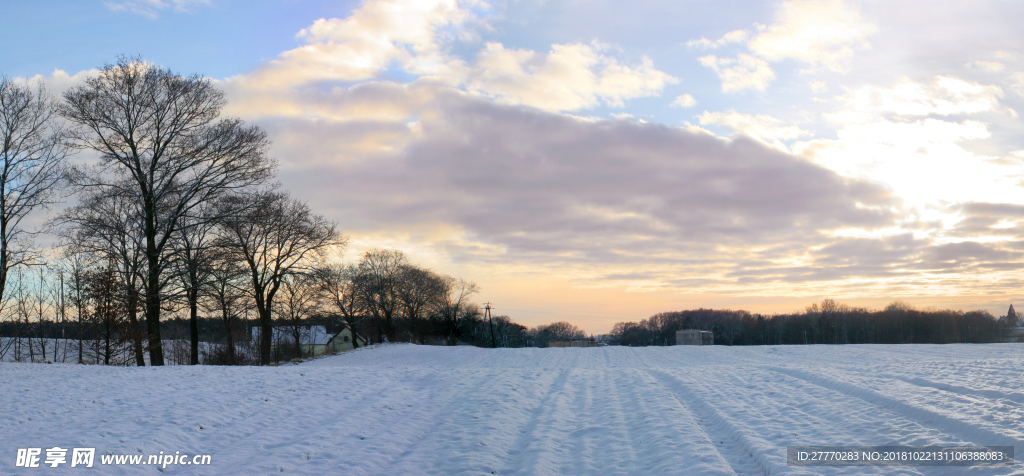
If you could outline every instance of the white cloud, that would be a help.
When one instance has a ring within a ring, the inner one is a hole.
[[[711,55],[699,58],[701,64],[714,70],[722,78],[722,92],[739,91],[745,89],[765,90],[775,76],[768,62],[776,62],[788,59],[793,59],[807,63],[814,67],[823,67],[835,71],[843,71],[845,62],[856,50],[870,48],[866,37],[878,30],[874,24],[863,19],[857,10],[850,8],[841,0],[790,0],[779,5],[774,23],[767,26],[758,25],[756,36],[750,37],[750,31],[735,29],[714,42],[704,38],[688,42],[688,47],[717,48],[733,43],[746,43],[747,49],[753,54],[739,53],[736,58],[723,58]]]
[[[720,58],[713,55],[704,56],[699,58],[701,64],[714,70],[722,82],[721,91],[726,92],[740,91],[744,89],[753,89],[763,91],[775,77],[774,73],[769,66],[767,62],[762,59],[746,54],[739,54],[737,58]]]
[[[55,97],[61,97],[63,93],[73,87],[82,83],[88,78],[99,75],[99,71],[95,69],[84,70],[72,75],[60,69],[55,69],[50,76],[36,75],[30,78],[13,78],[19,82],[36,83],[40,82],[44,84],[49,94]]]
[[[823,81],[814,80],[809,82],[808,81],[808,85],[814,93],[819,93],[828,91],[828,85]]]
[[[670,106],[678,107],[687,108],[695,106],[697,102],[693,96],[689,94],[684,94],[676,97],[670,104]]]
[[[1015,72],[1010,75],[1011,86],[1014,91],[1020,95],[1024,96],[1024,72]]]
[[[915,206],[973,200],[986,201],[1004,201],[1006,197],[1016,195],[1019,167],[1007,167],[992,162],[989,157],[979,157],[963,148],[961,142],[987,138],[991,134],[983,123],[976,121],[953,122],[936,119],[905,121],[876,118],[874,121],[845,125],[837,131],[837,139],[819,139],[793,145],[793,149],[844,175],[865,178],[884,183],[889,186],[910,205]]]
[[[579,44],[554,45],[548,54],[540,54],[531,50],[509,49],[498,43],[488,43],[476,58],[465,81],[467,89],[489,95],[506,104],[523,104],[551,111],[575,110],[597,106],[601,101],[612,106],[622,106],[627,99],[658,94],[667,83],[677,82],[676,78],[654,68],[650,60],[644,57],[640,63],[630,66],[620,64],[615,58],[602,54],[599,46]]]
[[[161,11],[169,9],[179,13],[191,11],[192,7],[197,6],[210,4],[210,0],[123,0],[121,1],[108,1],[104,2],[108,9],[115,11],[126,11],[142,15],[151,18],[157,18]]]
[[[961,142],[990,138],[989,126],[977,120],[958,121],[920,117],[970,115],[1004,110],[1000,103],[1003,93],[999,86],[985,85],[950,76],[937,76],[929,84],[902,78],[889,88],[870,85],[850,90],[837,98],[844,108],[823,117],[839,125],[836,139],[822,139],[793,144],[793,149],[845,175],[867,178],[885,183],[913,206],[962,201],[1003,201],[1006,197],[1016,195],[1019,170],[1015,162],[977,155],[965,149]]]
[[[877,26],[861,17],[859,12],[845,4],[842,0],[792,0],[779,4],[775,21],[747,43],[751,51],[762,58],[773,62],[788,59],[795,59],[816,66],[823,66],[834,71],[843,71],[843,62],[853,54],[855,49],[865,49],[871,47],[865,38],[877,30]]]
[[[868,85],[849,91],[839,99],[846,105],[846,112],[868,113],[855,121],[861,121],[876,114],[890,113],[909,116],[968,114],[999,110],[1003,92],[998,86],[984,85],[950,76],[938,76],[929,84],[912,81],[907,78],[901,78],[894,86],[886,88]],[[839,122],[846,122],[841,116],[832,116]]]
[[[398,0],[372,0],[364,3],[347,18],[319,19],[309,27],[300,31],[297,37],[306,41],[307,45],[285,52],[262,68],[244,79],[250,86],[269,89],[293,86],[319,80],[362,80],[372,78],[394,63],[412,74],[458,75],[464,66],[459,59],[448,56],[437,41],[438,31],[446,27],[460,25],[473,18],[472,12],[459,6],[454,0],[429,0],[414,2],[405,2]]]
[[[756,138],[768,140],[782,139],[787,140],[812,135],[812,133],[795,126],[787,126],[780,120],[774,117],[766,115],[753,115],[740,113],[734,110],[729,111],[705,112],[698,118],[701,125],[718,125],[728,127],[738,132]]]
[[[610,48],[595,42],[591,44],[556,44],[546,53],[525,49],[507,48],[499,43],[490,42],[468,62],[450,53],[451,43],[447,38],[467,36],[461,29],[476,19],[468,4],[459,4],[452,0],[425,0],[408,5],[400,0],[369,0],[345,19],[320,19],[297,35],[306,45],[283,53],[276,59],[251,74],[232,78],[228,87],[237,90],[261,91],[264,96],[282,96],[281,91],[298,88],[316,81],[365,81],[393,68],[434,83],[459,88],[493,98],[502,103],[527,105],[550,111],[569,111],[589,108],[602,104],[620,108],[627,99],[660,94],[666,84],[675,83],[677,79],[655,68],[649,58],[643,56],[638,63],[628,64],[609,54]],[[287,107],[286,101],[279,101],[281,107]],[[460,30],[454,36],[450,29]]]
[[[703,37],[697,40],[692,40],[687,42],[687,46],[691,48],[699,47],[700,48],[716,48],[733,43],[741,43],[747,41],[750,36],[750,32],[746,30],[735,30],[727,33],[717,40],[713,41]]]
[[[987,61],[980,61],[974,61],[967,64],[969,68],[975,69],[991,73],[996,73],[1001,71],[1005,68],[1005,64],[999,62]]]

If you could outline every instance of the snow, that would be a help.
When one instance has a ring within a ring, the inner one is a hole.
[[[1022,467],[787,467],[787,445],[1013,445],[1019,460],[1024,454],[1024,348],[1020,344],[887,346],[883,345],[730,347],[714,346],[488,349],[394,344],[358,350],[297,365],[270,367],[171,366],[162,368],[106,367],[93,365],[0,363],[0,443],[0,474],[30,472],[14,466],[17,447],[96,447],[99,454],[211,453],[211,466],[169,466],[161,473],[156,466],[105,466],[97,474],[340,474],[363,475],[433,474],[442,475],[854,474],[1024,474]],[[51,474],[81,474],[81,469],[65,466],[30,471]]]

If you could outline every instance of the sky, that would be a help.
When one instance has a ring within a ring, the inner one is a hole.
[[[824,298],[875,309],[899,299],[921,308],[985,309],[998,316],[1022,296],[1024,256],[1024,125],[1016,112],[1024,109],[1024,3],[1004,1],[961,2],[796,0],[767,2],[723,1],[368,0],[357,2],[309,0],[58,0],[7,4],[0,19],[0,73],[27,81],[42,81],[57,95],[127,53],[182,74],[209,76],[227,95],[225,114],[267,130],[283,187],[337,224],[352,240],[342,259],[354,262],[371,247],[398,247],[423,266],[479,283],[477,300],[529,327],[564,319],[594,334],[665,311],[709,307],[767,313],[796,311]]]

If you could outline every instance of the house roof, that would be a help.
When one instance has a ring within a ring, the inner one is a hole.
[[[328,339],[328,343],[340,334],[346,330],[349,330],[352,335],[354,340],[359,340],[361,343],[358,345],[365,345],[366,339],[365,337],[361,336],[354,332],[352,332],[350,327],[345,323],[342,328]]]

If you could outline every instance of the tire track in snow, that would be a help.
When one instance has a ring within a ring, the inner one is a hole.
[[[580,370],[576,372],[577,380],[583,381],[573,387],[576,391],[571,403],[572,407],[569,414],[573,416],[572,424],[576,429],[568,433],[568,442],[572,443],[568,461],[564,458],[560,474],[578,473],[589,474],[595,474],[597,468],[595,464],[596,455],[593,449],[595,443],[599,443],[599,439],[595,437],[595,433],[600,437],[604,429],[603,425],[598,425],[599,417],[595,415],[594,394],[594,387],[600,383],[601,379],[595,379],[594,376],[601,376],[604,372],[592,370]]]
[[[746,434],[726,415],[708,403],[689,388],[693,384],[661,370],[648,369],[647,373],[678,400],[680,404],[689,409],[705,432],[711,439],[715,446],[737,475],[814,474],[800,468],[786,467],[784,460],[781,464],[772,460],[780,448],[757,436]]]
[[[969,388],[959,385],[931,381],[925,378],[883,374],[886,377],[899,380],[916,386],[935,389],[951,393],[958,396],[970,395],[990,400],[999,400],[1004,399],[1019,404],[1024,404],[1024,393],[1018,392],[1006,392],[999,390]]]
[[[980,445],[1014,445],[1016,454],[1024,454],[1024,441],[1020,432],[1004,428],[994,429],[961,420],[887,396],[873,390],[850,383],[836,380],[799,369],[774,367],[769,370],[805,381],[864,401],[898,413],[920,424],[942,432],[954,435],[964,440]]]
[[[638,474],[640,463],[634,444],[637,439],[632,427],[627,420],[627,415],[636,412],[636,407],[631,407],[627,413],[622,396],[621,372],[616,369],[606,369],[599,372],[601,388],[595,393],[604,400],[593,403],[593,410],[601,411],[587,420],[593,425],[602,425],[597,427],[603,438],[595,440],[595,447],[591,449],[591,460],[595,462],[595,468],[599,469],[601,474],[610,475],[623,475]],[[605,354],[606,363],[609,357]]]
[[[490,369],[470,371],[459,369],[451,372],[454,385],[448,393],[449,400],[421,439],[411,448],[398,457],[383,474],[507,474],[507,470],[499,469],[508,458],[510,448],[516,448],[515,435],[527,431],[530,422],[526,417],[536,412],[537,406],[533,397],[542,401],[550,397],[552,391],[561,387],[570,370],[566,369],[551,378],[551,372],[527,369],[508,371]],[[437,458],[438,454],[452,454],[452,458]],[[534,384],[524,388],[523,382]]]
[[[664,474],[673,475],[683,473],[709,475],[737,475],[735,470],[717,448],[694,414],[667,389],[659,385],[655,378],[647,373],[632,370],[613,369],[618,374],[617,389],[626,389],[619,397],[626,401],[622,411],[632,448],[640,465],[629,474]]]
[[[394,452],[387,448],[395,444],[390,440],[406,435],[407,431],[389,431],[377,435],[382,428],[397,429],[420,423],[408,398],[413,395],[422,396],[429,394],[429,389],[423,385],[423,377],[376,381],[359,371],[364,386],[358,388],[361,392],[339,398],[333,386],[313,381],[301,387],[281,388],[268,396],[276,400],[294,401],[294,404],[270,406],[270,413],[258,409],[249,417],[233,422],[227,429],[246,428],[246,433],[234,437],[221,433],[219,438],[228,438],[231,442],[212,455],[220,468],[228,467],[261,472],[293,469],[299,465],[308,469],[318,468],[326,472],[342,471],[348,474],[377,474]],[[345,458],[346,449],[355,445],[378,447],[381,458],[355,461]],[[329,382],[337,378],[352,378],[351,373],[319,372],[319,376]],[[321,406],[311,407],[300,403],[309,400],[323,402]],[[285,464],[268,466],[258,463],[267,460]],[[421,398],[418,403],[429,404],[431,398]],[[302,395],[287,395],[298,390],[302,390]],[[371,387],[370,381],[378,384]],[[286,464],[294,460],[294,465]]]
[[[524,427],[509,453],[511,464],[499,474],[558,474],[553,472],[538,471],[543,464],[542,459],[548,455],[545,450],[555,443],[549,433],[541,430],[547,429],[550,421],[557,421],[557,418],[552,418],[556,413],[552,409],[564,389],[573,370],[564,368],[546,394],[531,413],[530,419]]]
[[[667,392],[655,395],[639,391],[651,388],[650,376],[623,369],[577,369],[568,375],[561,391],[553,391],[549,400],[538,406],[539,410],[529,426],[532,430],[521,435],[522,450],[511,466],[512,474],[531,475],[591,474],[626,475],[681,474],[736,475],[729,465],[713,447],[711,440],[698,427],[690,413]]]

